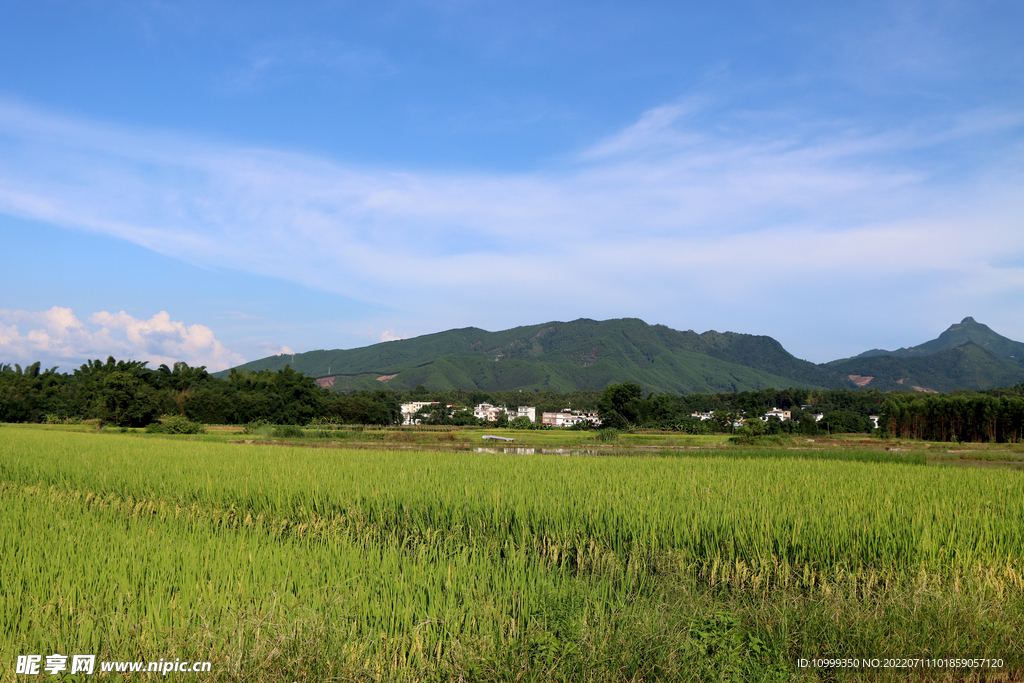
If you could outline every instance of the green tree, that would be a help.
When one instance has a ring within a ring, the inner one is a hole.
[[[414,419],[419,420],[421,424],[434,425],[450,424],[453,409],[444,403],[439,402],[423,406],[415,414]]]
[[[744,422],[743,426],[739,430],[742,435],[750,437],[755,437],[767,433],[766,423],[759,418],[755,417],[748,417]]]
[[[628,382],[621,384],[611,385],[605,388],[598,403],[598,413],[603,428],[627,429],[637,421],[639,415],[643,393],[642,389],[637,383]]]
[[[735,409],[729,409],[725,410],[715,410],[713,414],[713,420],[719,427],[722,431],[731,432],[735,432],[735,425],[741,417],[741,413]]]
[[[529,429],[534,426],[532,422],[526,415],[515,417],[509,424],[509,426],[514,429]]]
[[[39,422],[45,414],[56,414],[66,417],[67,413],[62,404],[60,397],[66,383],[66,376],[58,374],[55,368],[43,371],[40,363],[36,362],[23,369],[18,365],[0,365],[0,422]]]
[[[116,370],[106,374],[102,381],[102,387],[99,393],[98,413],[102,420],[123,427],[142,427],[155,421],[160,411],[150,391],[139,377],[127,371]]]
[[[474,426],[480,424],[480,420],[475,417],[472,410],[464,408],[453,412],[445,423],[460,426]]]
[[[764,424],[766,434],[775,435],[780,434],[786,431],[784,422],[777,416],[773,415],[768,417]]]

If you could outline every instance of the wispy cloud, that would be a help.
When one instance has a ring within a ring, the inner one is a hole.
[[[262,43],[248,49],[245,54],[240,56],[238,63],[224,72],[218,85],[228,91],[252,91],[285,83],[301,74],[321,72],[327,74],[342,74],[353,77],[366,76],[385,76],[393,72],[394,68],[385,55],[378,50],[339,41],[307,40],[278,40]]]
[[[814,121],[780,126],[752,111],[717,120],[708,99],[697,98],[652,109],[632,125],[549,170],[515,174],[436,172],[358,167],[311,156],[203,143],[162,133],[128,130],[61,118],[10,103],[0,105],[0,211],[118,237],[173,257],[273,276],[403,312],[403,327],[527,322],[560,317],[638,315],[660,322],[732,320],[729,311],[746,308],[749,331],[783,313],[794,318],[835,305],[885,319],[972,304],[966,293],[940,300],[937,285],[994,291],[1001,296],[1024,293],[1024,216],[1018,111],[973,110],[896,129],[861,130],[840,122]],[[955,174],[932,157],[957,153]],[[980,153],[955,152],[976,143]]]
[[[30,363],[38,360],[47,365],[73,366],[95,358],[103,359],[110,355],[122,359],[144,360],[150,363],[151,367],[183,361],[195,366],[204,365],[213,372],[245,362],[241,356],[228,350],[216,337],[210,328],[199,324],[187,325],[179,321],[172,321],[168,312],[161,311],[147,320],[139,320],[123,311],[116,313],[104,311],[91,314],[83,324],[70,308],[55,307],[41,312],[0,309],[0,360],[7,363]]]
[[[687,130],[679,124],[689,115],[700,111],[710,101],[705,97],[695,97],[686,102],[659,106],[644,113],[637,122],[608,138],[594,145],[582,154],[582,158],[592,160],[624,155],[653,154],[661,156],[676,154],[682,149],[691,148],[699,144],[706,138],[702,135]]]
[[[237,320],[263,320],[264,317],[237,311],[224,311],[225,315],[219,317],[220,319]]]

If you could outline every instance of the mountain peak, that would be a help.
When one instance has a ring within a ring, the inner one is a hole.
[[[914,356],[924,356],[955,348],[970,343],[975,345],[987,352],[1008,361],[1015,366],[1021,364],[1024,359],[1024,343],[1014,341],[1000,335],[984,324],[977,322],[973,317],[967,316],[959,323],[953,324],[937,338],[916,346],[890,351],[875,349],[861,354],[858,358],[886,355],[904,358]]]

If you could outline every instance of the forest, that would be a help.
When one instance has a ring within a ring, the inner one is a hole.
[[[936,441],[1018,443],[1024,440],[1024,384],[1016,387],[980,393],[958,393],[946,395],[894,395],[886,400],[882,407],[887,432],[897,437]]]
[[[212,376],[205,368],[179,363],[152,369],[140,361],[91,360],[69,374],[42,368],[39,362],[26,366],[0,364],[0,421],[14,423],[67,422],[89,420],[124,427],[143,427],[173,415],[201,424],[247,424],[258,421],[281,425],[305,425],[320,419],[345,424],[393,425],[401,422],[400,404],[407,401],[434,401],[441,408],[424,411],[425,422],[436,424],[473,424],[472,407],[481,403],[509,406],[534,405],[538,414],[569,409],[599,412],[603,426],[621,429],[663,429],[695,434],[732,431],[737,420],[761,415],[773,408],[792,411],[792,421],[767,420],[764,433],[864,433],[874,431],[868,415],[881,415],[882,432],[905,438],[976,441],[1020,441],[1024,436],[1024,385],[1003,389],[945,394],[859,390],[770,389],[730,393],[646,394],[636,383],[611,384],[602,391],[557,392],[454,390],[432,393],[421,386],[411,390],[334,391],[321,388],[313,378],[291,369],[249,371],[235,368],[223,379]],[[713,412],[713,419],[702,421],[691,414]]]

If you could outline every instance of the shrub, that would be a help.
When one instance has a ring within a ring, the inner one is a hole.
[[[300,438],[304,436],[304,432],[299,426],[293,425],[281,425],[273,428],[272,433],[274,437],[295,438]]]
[[[147,433],[180,434],[194,434],[205,433],[201,424],[193,422],[182,416],[169,416],[147,426],[146,429]]]
[[[736,445],[744,445],[764,447],[782,447],[790,444],[791,440],[784,435],[772,434],[759,434],[741,433],[736,436],[728,438],[729,443]]]
[[[249,422],[245,427],[243,433],[248,434],[269,435],[272,430],[272,425],[266,419],[257,419]]]
[[[317,429],[310,434],[308,431],[305,435],[315,438],[335,440],[342,440],[350,438],[353,436],[353,432],[345,429]]]

